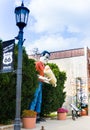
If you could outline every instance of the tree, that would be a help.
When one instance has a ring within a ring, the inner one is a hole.
[[[0,123],[5,123],[9,121],[7,120],[14,120],[15,116],[16,100],[16,71],[15,72],[8,73],[4,73],[0,74]],[[29,104],[31,101],[33,97],[35,89],[36,89],[37,85],[37,73],[35,69],[35,61],[31,59],[29,59],[27,54],[26,53],[24,46],[23,49],[23,58],[22,75],[22,86],[21,103],[21,110],[26,109],[28,109],[29,105]],[[14,58],[14,67],[15,71],[17,68],[17,59],[18,51],[18,47],[17,45],[15,46],[14,55],[15,53]]]

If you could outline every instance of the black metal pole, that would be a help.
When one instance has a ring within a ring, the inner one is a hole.
[[[22,51],[23,37],[23,29],[20,29],[18,39],[19,40],[18,43],[18,57],[17,72],[17,77],[16,92],[16,112],[15,119],[14,130],[20,130],[21,128],[21,121],[20,117],[21,109],[21,93],[22,79]]]
[[[77,91],[78,83],[78,79],[76,77],[76,107],[78,103],[78,100],[77,97],[78,99],[77,95]]]
[[[82,110],[82,103],[83,99],[82,94],[82,82],[80,78],[80,90],[81,102],[81,112]]]

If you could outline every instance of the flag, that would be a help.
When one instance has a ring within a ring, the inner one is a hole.
[[[14,62],[13,64],[14,58],[14,49],[15,43],[15,39],[11,39],[13,40],[4,41],[2,44],[2,52],[3,50],[2,55],[2,61],[1,72],[9,72],[13,71],[14,68],[13,67]]]

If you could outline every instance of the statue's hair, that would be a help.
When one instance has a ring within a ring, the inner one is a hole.
[[[45,52],[44,50],[41,54],[41,56],[44,56],[46,53],[50,55],[50,52],[49,52],[45,50]]]

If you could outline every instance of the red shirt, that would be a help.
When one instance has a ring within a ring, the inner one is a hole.
[[[39,75],[44,76],[44,70],[45,66],[43,62],[39,61],[37,61],[36,64],[36,69],[39,74]]]

